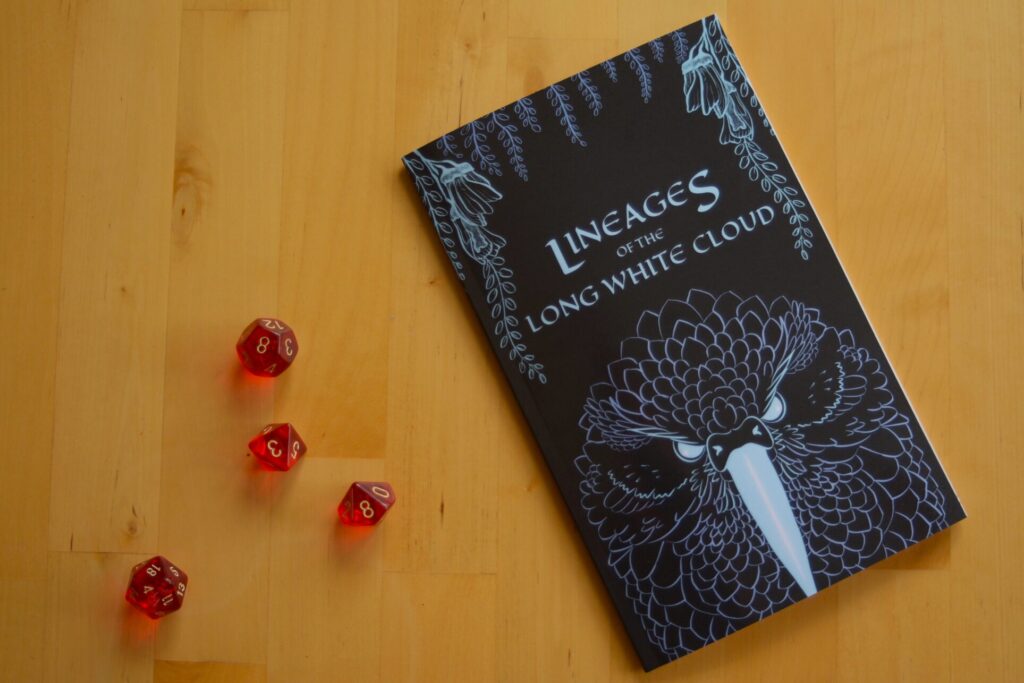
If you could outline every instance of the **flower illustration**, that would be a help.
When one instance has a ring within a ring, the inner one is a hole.
[[[747,109],[733,84],[728,81],[711,47],[707,33],[706,32],[682,65],[684,91],[686,106],[689,113],[699,110],[704,115],[713,115],[723,121],[720,144],[733,144],[752,139],[754,134],[753,122]]]
[[[517,316],[516,287],[513,273],[501,251],[506,244],[506,239],[487,228],[488,217],[494,213],[494,204],[504,196],[470,163],[448,159],[431,159],[418,150],[403,158],[459,278],[464,281],[466,272],[457,252],[455,235],[464,252],[479,266],[485,297],[494,325],[492,329],[500,351],[529,379],[543,383],[547,381],[543,366],[526,346]],[[492,117],[492,123],[512,131],[510,118]]]
[[[780,206],[790,225],[795,247],[804,260],[808,260],[813,236],[806,202],[779,167],[755,140],[753,110],[770,134],[774,133],[735,55],[726,40],[717,19],[713,17],[702,21],[703,30],[699,40],[681,63],[685,106],[688,113],[700,112],[702,116],[713,116],[721,121],[720,144],[733,147],[741,170]]]
[[[470,163],[441,160],[435,162],[440,168],[439,183],[448,200],[463,248],[470,257],[478,261],[485,260],[497,254],[506,243],[505,239],[486,228],[487,216],[493,213],[493,204],[503,197]]]
[[[730,144],[753,139],[754,135],[753,123],[750,114],[743,104],[735,87],[727,83],[729,92],[727,98],[728,106],[726,107],[724,124],[719,138],[721,144]]]

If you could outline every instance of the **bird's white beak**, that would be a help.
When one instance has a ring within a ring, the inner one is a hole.
[[[769,460],[767,447],[752,443],[747,443],[736,448],[726,457],[724,469],[729,472],[745,505],[775,554],[803,591],[808,597],[814,595],[817,590],[810,567],[808,552],[787,495],[777,472]]]

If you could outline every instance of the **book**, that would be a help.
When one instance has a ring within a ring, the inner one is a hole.
[[[645,669],[674,660],[807,597],[946,528],[966,516],[719,21],[712,15],[562,80],[444,135],[403,157],[438,239],[462,282]]]

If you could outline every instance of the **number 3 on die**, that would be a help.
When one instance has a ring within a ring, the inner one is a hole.
[[[273,318],[259,318],[250,323],[241,334],[236,344],[236,352],[243,366],[253,374],[266,377],[275,377],[285,371],[297,357],[298,345],[294,331],[281,320]]]

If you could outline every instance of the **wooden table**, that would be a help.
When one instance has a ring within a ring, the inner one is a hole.
[[[0,679],[7,681],[447,681],[1020,680],[1024,675],[1022,336],[1024,332],[1022,14],[1020,2],[707,1],[319,0],[27,0],[4,3],[1,14],[0,398]],[[399,155],[522,94],[715,10],[720,14],[971,517],[958,528],[725,641],[644,677],[499,370],[400,166]],[[280,315],[297,329],[302,350],[294,368],[275,382],[245,379],[233,354],[234,338],[251,318]],[[186,607],[157,625],[129,609],[121,598],[131,564],[159,551],[192,575]],[[338,530],[334,506],[355,478],[391,480],[400,500],[380,530],[360,537]],[[294,421],[311,445],[308,457],[286,477],[260,472],[246,456],[246,439],[272,419]]]

